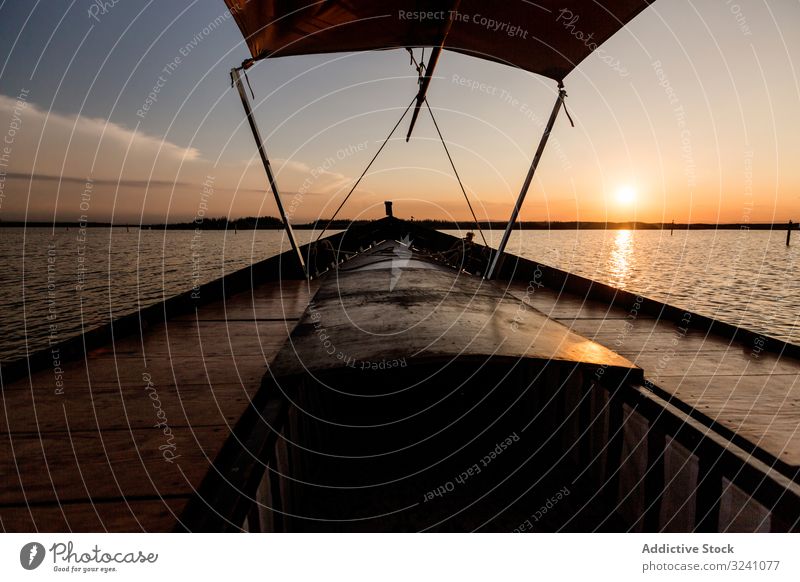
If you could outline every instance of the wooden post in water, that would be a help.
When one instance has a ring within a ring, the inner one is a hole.
[[[791,231],[792,231],[793,224],[792,220],[789,220],[787,231],[786,242],[786,247],[790,246]]]
[[[674,220],[672,220],[670,232],[670,235],[673,236],[674,224]]]

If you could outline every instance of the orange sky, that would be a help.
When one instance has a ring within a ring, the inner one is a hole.
[[[592,55],[565,79],[574,129],[561,114],[520,217],[524,220],[688,222],[780,222],[800,219],[800,86],[794,66],[800,55],[800,3],[741,1],[735,14],[725,2],[694,4],[680,1],[655,3],[603,47],[606,53],[617,56],[623,68],[614,68]],[[241,52],[235,24],[227,21],[205,41],[204,55],[171,77],[151,116],[135,115],[156,73],[131,68],[140,39],[134,39],[110,83],[118,93],[86,89],[74,70],[67,70],[59,90],[73,89],[70,99],[54,107],[39,87],[27,94],[21,116],[17,98],[25,80],[4,84],[0,99],[0,133],[17,123],[12,152],[3,168],[1,219],[74,220],[80,216],[87,176],[92,178],[90,220],[130,222],[188,221],[199,214],[230,217],[277,214],[237,98],[225,79],[225,68],[238,61],[241,53],[221,58],[231,42]],[[294,223],[330,216],[417,90],[416,82],[404,51],[291,58],[261,63],[250,71],[258,119]],[[556,94],[554,82],[504,66],[445,52],[428,96],[480,219],[506,220],[518,192]],[[470,216],[429,117],[422,113],[411,143],[404,143],[405,122],[341,213],[345,218],[373,218],[383,215],[383,200],[394,200],[395,215],[463,220]],[[154,72],[176,51],[156,45]],[[125,76],[140,80],[141,90],[133,91]],[[194,20],[213,19],[217,6]],[[203,182],[210,183],[211,196],[203,193]]]

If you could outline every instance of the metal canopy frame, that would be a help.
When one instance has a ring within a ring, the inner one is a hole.
[[[287,235],[293,251],[306,278],[308,278],[308,270],[285,211],[265,147],[257,124],[254,117],[251,104],[242,80],[243,72],[252,65],[254,61],[250,60],[244,62],[242,66],[231,69],[232,84],[236,86],[273,194]],[[495,275],[510,238],[511,232],[518,218],[522,205],[527,194],[560,110],[565,105],[564,100],[567,95],[563,83],[559,80],[556,100],[525,179],[507,224],[499,246],[493,254],[485,279],[492,279]],[[417,97],[417,104],[407,138],[409,138],[413,129],[416,114],[424,101],[433,70],[438,59],[438,50],[431,57]]]
[[[489,268],[486,273],[485,278],[490,280],[494,276],[509,240],[512,229],[517,220],[520,211],[545,148],[556,119],[561,108],[564,104],[564,100],[567,95],[562,82],[558,83],[558,94],[550,116],[526,177],[506,227],[500,244],[494,253]]]
[[[283,205],[278,188],[262,138],[252,110],[251,104],[242,80],[242,73],[252,65],[253,61],[245,61],[242,66],[231,69],[231,77],[232,83],[237,89],[263,165],[283,223],[284,227],[292,248],[305,277],[309,276],[302,254],[295,238],[293,230],[290,224]]]
[[[452,13],[458,10],[460,4],[460,0],[456,0],[452,3],[451,8],[448,12],[448,20],[443,26],[440,44],[433,48],[426,67],[422,61],[420,72],[424,71],[425,75],[420,80],[420,85],[416,99],[416,103],[406,138],[407,143],[411,136],[422,106],[426,99],[426,95],[437,63],[444,46],[453,23]]]

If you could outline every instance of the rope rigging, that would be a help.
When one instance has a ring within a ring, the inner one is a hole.
[[[406,108],[400,118],[392,129],[366,167],[315,240],[317,243],[328,229],[336,218],[338,214],[385,147],[417,99],[416,95]],[[465,187],[456,168],[454,161],[426,96],[423,101],[430,115],[439,138],[442,144],[455,177],[463,194],[473,220],[485,246],[489,246],[480,225],[469,198]],[[410,64],[418,73],[418,84],[422,83],[425,74],[424,51],[423,46],[421,60],[417,61],[411,48],[407,48],[410,58]]]
[[[321,232],[316,241],[320,239],[335,219],[341,209],[347,201],[365,175],[386,145],[407,114],[416,99],[416,96],[408,105],[400,118],[390,132],[379,149],[375,154],[369,163],[350,190],[333,215]]]
[[[426,97],[424,103],[430,115],[437,132],[456,178],[463,194],[473,219],[485,246],[489,246],[486,240],[470,201],[466,191],[443,136],[440,130],[433,112]]]
[[[449,161],[454,174],[457,180],[473,219],[485,246],[489,246],[480,225],[470,201],[465,188],[453,160],[448,147],[431,108],[426,97],[424,103],[429,113]],[[418,63],[411,48],[406,48],[410,56],[412,66],[417,70],[419,77],[418,83],[421,83],[425,68],[424,59],[424,46],[421,57]]]

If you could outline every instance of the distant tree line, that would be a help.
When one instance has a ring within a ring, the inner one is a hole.
[[[775,223],[731,223],[725,224],[703,223],[660,223],[632,222],[567,221],[521,221],[514,226],[515,230],[668,230],[672,229],[677,230],[740,229],[763,230],[786,230],[787,222]],[[438,230],[477,230],[477,224],[484,230],[504,230],[507,223],[499,221],[481,221],[477,223],[473,221],[448,221],[428,219],[414,221],[426,227]]]
[[[788,223],[730,223],[724,224],[702,223],[673,223],[568,221],[523,221],[514,226],[518,230],[671,230],[745,229],[756,230],[786,230]],[[271,216],[229,219],[222,217],[187,222],[160,224],[139,224],[96,222],[92,222],[82,225],[91,227],[139,228],[157,230],[193,230],[198,228],[202,230],[274,230],[283,228],[281,219]],[[416,220],[412,218],[413,222],[422,226],[438,230],[477,230],[479,224],[482,230],[503,230],[507,223],[502,221],[451,221],[428,219]],[[7,221],[0,219],[0,227],[33,227],[62,228],[79,227],[79,222]],[[328,226],[328,230],[342,230],[352,226],[365,224],[371,221],[339,219],[334,221]],[[327,218],[311,222],[291,225],[296,229],[321,229],[329,224]]]

